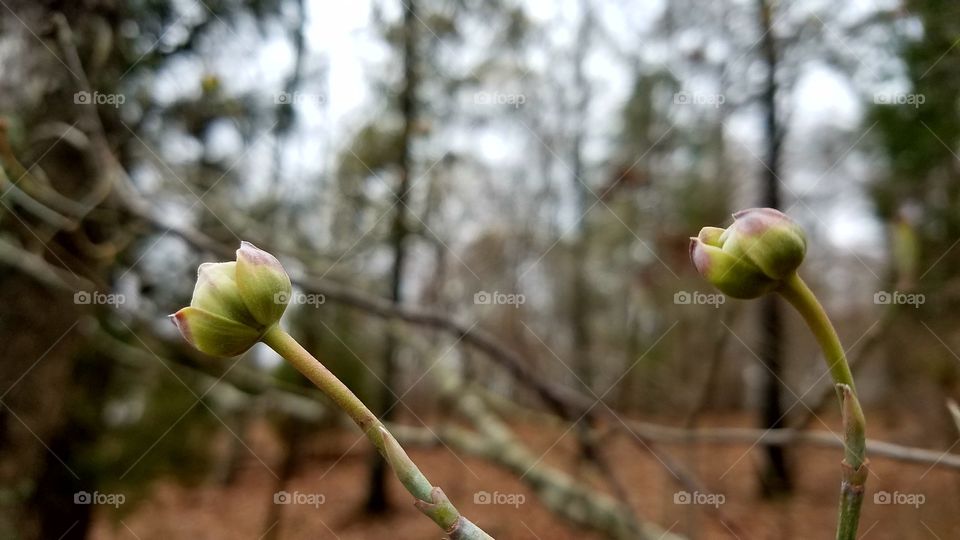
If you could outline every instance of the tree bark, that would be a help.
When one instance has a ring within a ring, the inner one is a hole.
[[[762,201],[762,206],[777,208],[781,206],[779,185],[780,157],[782,134],[776,106],[778,57],[772,25],[772,8],[767,0],[758,0],[758,6],[762,39],[762,50],[767,68],[767,74],[763,96],[765,110],[764,129],[766,162]],[[782,395],[783,364],[782,349],[783,332],[779,300],[776,295],[768,295],[763,299],[760,314],[760,357],[766,368],[761,390],[761,428],[775,429],[784,427]],[[771,445],[766,447],[766,462],[761,477],[762,495],[769,497],[791,491],[792,481],[784,446]]]
[[[408,235],[408,192],[410,188],[413,162],[412,141],[417,113],[416,92],[418,81],[416,66],[417,56],[416,42],[418,21],[415,0],[407,0],[403,23],[404,33],[404,88],[400,98],[401,113],[405,121],[400,144],[399,183],[395,198],[395,212],[391,232],[393,255],[390,288],[390,298],[394,304],[402,304],[404,270],[407,257],[406,239]],[[392,329],[388,326],[383,351],[383,377],[379,404],[381,408],[378,412],[382,420],[387,421],[392,418],[397,404],[396,392],[398,343]],[[382,513],[389,508],[386,490],[386,482],[390,473],[388,465],[379,453],[373,453],[366,509],[372,513]]]

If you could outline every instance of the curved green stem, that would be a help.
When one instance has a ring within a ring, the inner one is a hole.
[[[493,540],[490,536],[460,514],[440,488],[432,486],[427,479],[381,422],[347,386],[307,351],[291,336],[275,324],[262,336],[262,341],[290,363],[351,417],[377,449],[386,459],[403,485],[416,499],[416,507],[443,529],[452,540]]]
[[[837,334],[824,309],[810,289],[796,272],[785,279],[783,285],[778,291],[803,317],[822,349],[833,379],[836,384],[845,384],[855,389],[851,372],[844,351]]]
[[[867,473],[867,460],[865,456],[865,418],[857,397],[852,375],[845,353],[835,330],[824,309],[813,293],[796,272],[785,278],[778,291],[801,315],[814,335],[823,352],[836,388],[840,402],[844,428],[844,457],[838,527],[836,538],[840,540],[855,540]]]

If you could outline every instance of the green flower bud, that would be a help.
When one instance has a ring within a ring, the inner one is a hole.
[[[705,226],[696,238],[691,238],[690,249],[691,258],[699,273],[726,295],[741,299],[756,298],[777,288],[785,278],[797,270],[805,255],[806,241],[804,233],[797,223],[779,211],[769,208],[757,208],[740,211],[733,215],[734,223],[726,229]]]
[[[205,263],[200,266],[190,306],[180,310],[170,317],[188,343],[206,354],[223,357],[240,355],[254,345],[268,329],[280,320],[291,293],[290,279],[276,258],[247,242],[242,242],[235,262]]]
[[[237,252],[236,280],[243,302],[257,321],[266,327],[278,322],[284,312],[292,291],[290,279],[280,263],[273,255],[257,248],[248,242],[241,242],[241,247]]]

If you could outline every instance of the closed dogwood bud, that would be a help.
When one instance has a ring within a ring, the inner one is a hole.
[[[806,240],[803,231],[796,222],[777,210],[769,208],[756,208],[740,211],[733,215],[735,221],[727,229],[704,227],[696,238],[691,238],[690,249],[691,258],[699,273],[726,295],[736,298],[755,298],[775,289],[800,266],[806,252]]]
[[[170,316],[185,339],[201,352],[215,356],[237,356],[252,347],[270,327],[280,321],[291,293],[291,280],[275,257],[247,242],[242,242],[235,262],[205,263],[199,267],[197,283],[189,306]]]

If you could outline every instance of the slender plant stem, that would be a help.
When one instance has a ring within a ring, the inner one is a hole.
[[[288,361],[351,417],[377,449],[386,459],[403,485],[416,499],[415,506],[442,528],[452,540],[493,540],[490,536],[460,514],[439,487],[433,487],[382,423],[347,386],[307,351],[291,336],[275,324],[262,336],[262,341]]]
[[[845,384],[855,389],[851,372],[842,346],[832,324],[829,319],[824,309],[813,293],[798,274],[794,273],[784,280],[784,285],[779,291],[782,296],[791,303],[804,319],[813,333],[823,351],[833,379],[836,384]]]
[[[818,342],[823,352],[836,388],[841,407],[844,430],[844,455],[837,535],[837,540],[855,540],[864,493],[868,462],[865,456],[865,418],[857,397],[851,371],[837,334],[824,309],[813,293],[796,272],[784,279],[782,287],[778,291],[802,316]]]

